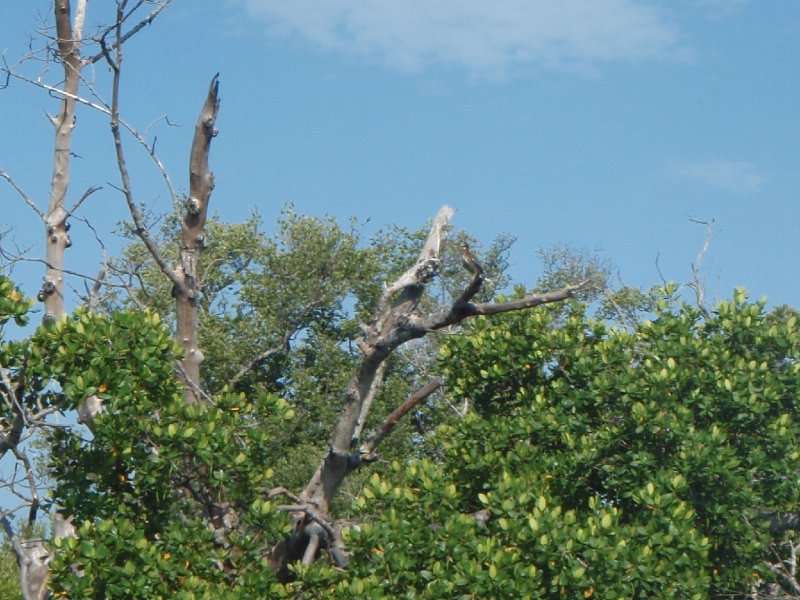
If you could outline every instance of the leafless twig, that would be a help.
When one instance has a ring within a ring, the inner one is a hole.
[[[6,179],[9,183],[17,192],[28,206],[43,220],[46,218],[44,214],[30,197],[16,182],[11,176],[11,175],[4,170],[0,169],[0,177]]]
[[[714,224],[714,218],[709,221],[704,221],[693,218],[689,218],[690,222],[706,226],[706,234],[703,245],[697,256],[695,262],[691,265],[692,273],[692,281],[687,285],[694,290],[698,307],[707,319],[711,315],[707,307],[705,295],[705,285],[702,279],[701,267],[702,261],[710,246],[711,241],[714,236],[713,228]]]

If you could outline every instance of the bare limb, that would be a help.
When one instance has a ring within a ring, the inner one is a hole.
[[[153,20],[171,3],[171,0],[162,0],[149,14],[130,30],[119,37],[109,49],[111,51],[115,51],[119,45],[123,44],[134,35],[146,26],[152,24]],[[87,63],[93,64],[104,58],[104,52],[102,51],[87,59]],[[139,2],[123,19],[126,20],[143,2]],[[108,35],[113,28],[111,28],[103,35]]]
[[[159,250],[156,243],[146,227],[140,210],[134,199],[130,177],[124,152],[120,132],[119,107],[120,107],[119,94],[122,57],[122,46],[120,42],[122,37],[120,20],[123,16],[124,2],[118,6],[118,20],[116,25],[117,41],[115,48],[115,56],[112,57],[104,39],[100,40],[104,55],[113,72],[111,115],[110,125],[114,141],[117,159],[117,164],[122,183],[121,191],[125,197],[128,207],[136,228],[135,232],[145,245],[162,272],[175,286],[182,287],[184,282],[169,266]]]
[[[401,419],[421,402],[443,386],[443,378],[437,377],[410,396],[397,408],[391,413],[386,418],[379,427],[377,432],[362,446],[360,450],[364,460],[371,460],[376,449],[381,442],[394,428]]]
[[[11,186],[15,189],[29,207],[44,221],[45,215],[35,203],[5,170],[0,169],[0,177],[6,179]]]
[[[401,418],[443,384],[438,378],[407,400],[384,420],[379,431],[355,453],[351,452],[352,443],[360,433],[368,415],[371,401],[379,386],[386,360],[394,350],[409,341],[421,338],[431,332],[449,327],[469,317],[521,310],[571,298],[587,285],[587,281],[563,290],[531,295],[517,301],[472,303],[471,299],[480,291],[484,279],[478,270],[465,289],[450,307],[427,315],[419,315],[420,302],[427,285],[439,271],[441,262],[440,253],[453,211],[445,205],[437,215],[422,251],[415,264],[384,290],[374,320],[362,327],[363,337],[356,343],[364,356],[345,390],[343,405],[328,442],[328,452],[300,495],[302,502],[291,508],[309,507],[327,521],[331,502],[346,477],[365,460],[374,460],[373,451]],[[319,535],[305,528],[300,520],[294,525],[307,533],[305,539],[296,532],[276,547],[271,558],[271,566],[283,574],[289,561],[301,558],[307,561],[317,552],[319,541],[314,536]],[[335,555],[345,560],[343,545],[337,544]]]
[[[705,286],[702,280],[702,276],[701,269],[702,261],[710,246],[711,241],[714,237],[713,233],[714,219],[710,221],[703,221],[692,218],[689,218],[692,223],[704,225],[706,228],[706,234],[703,245],[697,256],[696,261],[691,265],[692,271],[692,281],[688,284],[695,292],[697,306],[706,318],[710,317],[710,312],[707,307],[705,295]]]
[[[106,115],[110,115],[110,109],[100,104],[95,103],[79,95],[46,83],[38,79],[33,79],[12,70],[11,67],[4,67],[3,71],[5,71],[8,77],[13,78],[47,91],[52,96],[64,100],[68,100],[78,104],[84,105],[94,109]],[[51,123],[54,117],[50,117]]]
[[[443,239],[453,212],[448,206],[443,206],[435,220],[421,254],[415,264],[385,290],[374,322],[364,328],[364,337],[357,343],[364,356],[345,392],[343,406],[328,442],[329,449],[318,468],[301,495],[304,500],[326,514],[333,497],[344,479],[354,468],[350,447],[359,426],[366,418],[364,406],[379,375],[383,363],[396,348],[411,340],[421,338],[430,332],[448,327],[470,317],[526,309],[552,302],[560,302],[573,297],[587,282],[559,291],[532,295],[520,300],[498,303],[472,303],[468,301],[479,291],[484,279],[478,274],[474,277],[467,288],[450,307],[429,315],[416,314],[426,285],[436,273],[440,263],[440,253]]]
[[[246,365],[242,366],[238,372],[229,380],[228,384],[232,386],[237,383],[261,361],[286,348],[286,342],[284,341],[283,343],[272,346],[254,356]]]
[[[434,314],[421,317],[412,316],[408,320],[409,327],[417,333],[416,337],[420,337],[426,332],[442,329],[453,325],[467,318],[481,315],[487,316],[526,309],[549,303],[561,302],[574,297],[582,290],[586,282],[581,282],[575,286],[556,291],[538,294],[533,294],[519,300],[504,302],[493,302],[477,303],[461,302],[463,298],[474,294],[471,292],[480,278],[476,277],[466,292],[449,308]]]
[[[87,285],[85,305],[90,311],[95,312],[99,306],[100,298],[100,291],[107,275],[107,271],[104,266],[99,272],[95,279],[94,283],[90,291]]]
[[[267,491],[267,495],[271,498],[280,495],[284,495],[288,497],[296,503],[301,504],[303,500],[298,496],[285,488],[281,486],[279,487],[273,488]]]
[[[766,565],[778,578],[784,585],[788,587],[795,596],[800,596],[800,586],[794,577],[791,576],[782,565],[775,565],[767,562]]]
[[[178,197],[166,167],[156,153],[154,145],[148,144],[146,137],[138,132],[134,127],[118,115],[119,125],[129,133],[144,149],[156,165],[164,181],[174,206],[178,206]],[[32,79],[11,70],[7,66],[5,70],[8,77],[12,77],[45,90],[63,99],[69,99],[98,111],[111,117],[111,108],[103,104],[99,104],[77,95],[72,95],[61,89],[47,84],[39,80]]]
[[[361,407],[361,411],[352,438],[352,442],[357,442],[361,437],[362,431],[370,411],[372,404],[383,381],[383,378],[387,363],[384,361],[378,368],[374,378]]]
[[[73,205],[66,211],[68,216],[70,216],[74,214],[85,200],[94,193],[102,189],[102,187],[89,187]]]
[[[301,563],[304,565],[308,565],[312,564],[317,554],[321,541],[321,537],[317,528],[312,526],[313,527],[306,527],[307,533],[309,540],[304,552]]]
[[[25,473],[25,477],[28,483],[28,488],[31,495],[31,504],[29,522],[31,523],[35,522],[35,516],[40,504],[40,500],[33,467],[26,453],[17,445],[12,450],[16,459],[22,463]]]
[[[44,265],[48,268],[63,274],[72,276],[94,282],[95,276],[90,275],[69,269],[64,268],[56,269],[55,266],[47,262],[47,260],[39,258],[30,258],[22,256],[18,257],[8,256],[4,252],[0,252],[5,258],[12,262],[19,262],[38,263]],[[126,286],[110,283],[104,284],[109,287],[116,287],[126,289]]]

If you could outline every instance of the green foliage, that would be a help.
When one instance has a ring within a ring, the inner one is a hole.
[[[262,498],[269,487],[285,425],[296,417],[286,401],[267,392],[250,396],[224,391],[217,395],[213,404],[187,405],[173,369],[180,350],[156,313],[125,311],[106,316],[80,310],[73,316],[44,324],[27,340],[0,345],[0,360],[10,374],[25,373],[27,388],[21,401],[25,406],[71,410],[92,394],[103,400],[103,412],[94,419],[92,435],[79,435],[66,428],[54,428],[50,438],[50,474],[55,483],[50,497],[77,525],[77,538],[53,539],[52,586],[57,597],[147,598],[188,597],[223,598],[234,588],[269,589],[275,578],[265,562],[268,548],[286,533],[286,519]],[[221,545],[206,524],[211,497],[234,506],[241,519],[234,536]]]
[[[745,592],[771,576],[762,565],[771,552],[767,516],[797,507],[800,491],[796,475],[800,466],[798,407],[800,389],[800,331],[795,317],[776,322],[765,314],[763,303],[750,304],[741,290],[706,320],[693,308],[676,304],[673,286],[663,290],[654,318],[629,331],[610,328],[585,316],[581,305],[573,305],[565,319],[557,309],[512,313],[493,320],[477,319],[465,336],[450,336],[440,352],[453,401],[467,399],[474,409],[463,421],[443,427],[437,435],[439,462],[396,463],[385,477],[373,476],[357,502],[374,519],[348,532],[353,566],[345,577],[319,566],[308,573],[308,597],[454,598],[483,597],[534,598],[704,598]],[[474,514],[485,509],[491,514],[484,526]]]
[[[581,298],[591,298],[606,291],[608,287],[608,280],[613,267],[609,260],[601,258],[596,254],[582,248],[565,245],[558,245],[548,248],[538,249],[537,254],[543,265],[543,273],[537,282],[536,289],[543,292],[560,289],[569,286],[575,286],[582,284]]]
[[[19,583],[19,570],[16,557],[13,551],[10,541],[6,540],[0,546],[0,597],[9,600],[22,600],[22,595]]]
[[[0,275],[0,334],[2,334],[2,326],[12,319],[19,326],[24,326],[28,321],[27,313],[33,305],[32,299],[25,299],[23,295],[10,279],[4,275]]]
[[[352,561],[344,572],[321,562],[295,569],[296,581],[279,585],[266,561],[271,547],[289,532],[289,520],[265,494],[274,484],[300,489],[317,463],[343,391],[358,356],[350,348],[357,318],[368,314],[386,280],[403,266],[414,245],[403,231],[395,243],[361,248],[357,237],[332,223],[287,214],[274,241],[258,236],[255,229],[219,228],[210,246],[221,263],[207,272],[202,323],[213,333],[206,357],[213,402],[187,406],[174,369],[180,350],[156,311],[114,310],[105,315],[84,311],[42,326],[27,340],[0,344],[0,362],[13,379],[25,374],[23,407],[68,412],[94,394],[103,400],[103,413],[95,419],[92,434],[55,427],[49,436],[52,501],[75,520],[77,537],[53,540],[52,585],[56,597],[151,598],[303,597],[308,598],[703,598],[748,592],[774,576],[763,566],[778,541],[769,532],[770,517],[793,510],[800,501],[797,401],[800,384],[800,331],[797,312],[785,306],[768,313],[739,290],[710,316],[678,302],[674,285],[648,294],[626,289],[601,301],[601,320],[587,317],[585,305],[557,306],[474,319],[458,334],[413,344],[392,357],[368,428],[395,406],[432,371],[444,372],[451,404],[471,408],[464,418],[454,420],[432,411],[417,422],[439,430],[428,439],[403,422],[382,450],[393,462],[383,472],[365,469],[350,476],[343,491],[356,501],[334,507],[355,523],[344,533]],[[24,322],[29,304],[7,279],[0,277],[0,322]],[[210,505],[232,506],[240,520],[229,539],[217,539],[208,525]],[[434,308],[466,275],[447,260],[439,283],[423,302]],[[237,379],[253,353],[280,341],[280,349]],[[608,327],[603,310],[621,311],[625,329]],[[155,286],[154,293],[167,307],[169,289]],[[244,257],[234,248],[254,241]],[[7,428],[15,416],[9,411],[0,423]]]
[[[344,226],[331,219],[299,215],[288,207],[279,219],[274,236],[262,234],[257,216],[238,226],[209,219],[198,284],[202,292],[199,302],[199,343],[205,357],[201,372],[207,392],[215,395],[226,386],[248,395],[266,392],[281,394],[296,412],[298,418],[287,426],[281,442],[285,452],[274,464],[278,480],[289,489],[301,489],[317,466],[340,405],[339,400],[361,356],[354,343],[361,334],[359,323],[372,319],[385,283],[393,281],[415,262],[428,230],[410,231],[392,226],[365,244],[356,221]],[[391,358],[385,377],[392,384],[384,386],[374,406],[368,429],[395,408],[414,390],[431,380],[439,340],[431,338],[399,351]],[[135,285],[133,298],[115,298],[105,306],[110,313],[122,307],[145,304],[164,314],[172,314],[173,301],[167,281],[139,242],[131,244],[114,264],[116,275]],[[464,290],[469,276],[460,265],[460,241],[473,241],[459,231],[445,249],[441,272],[420,304],[420,310],[436,310]],[[507,265],[507,251],[514,239],[503,235],[480,254],[497,286],[502,283]],[[381,449],[386,458],[407,455],[413,445],[414,431],[404,422]],[[175,223],[167,222],[160,232],[159,245],[163,255],[176,262]],[[421,406],[427,427],[432,429],[444,416]],[[347,483],[354,491],[361,487],[361,477],[356,473]]]

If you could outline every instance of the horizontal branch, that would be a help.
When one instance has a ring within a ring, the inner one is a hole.
[[[581,291],[588,282],[584,281],[575,286],[571,286],[561,290],[539,294],[533,294],[518,300],[503,302],[493,302],[475,303],[456,301],[450,308],[422,317],[413,317],[409,318],[409,324],[420,332],[435,331],[455,324],[467,318],[475,316],[487,316],[531,308],[545,304],[559,302],[572,298]],[[480,278],[476,277],[462,298],[475,286],[480,284]]]
[[[564,289],[542,294],[535,294],[516,301],[512,301],[495,303],[479,303],[474,305],[475,315],[491,315],[530,308],[544,304],[556,302],[560,302],[573,297],[582,290],[586,282],[582,282],[575,286],[571,286]]]
[[[1,249],[0,250],[0,256],[9,261],[10,262],[26,262],[42,264],[54,271],[86,280],[94,282],[96,278],[94,276],[64,268],[58,268],[51,264],[46,259],[38,258],[30,258],[22,256],[18,256],[10,255]],[[111,287],[123,289],[127,289],[126,286],[119,284],[108,283],[105,283],[106,287]]]

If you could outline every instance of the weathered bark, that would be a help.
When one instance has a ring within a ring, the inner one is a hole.
[[[401,344],[412,339],[422,337],[426,332],[412,330],[406,327],[407,320],[419,303],[426,285],[436,275],[440,262],[441,246],[454,210],[444,205],[435,219],[425,245],[416,263],[386,289],[380,301],[379,312],[373,324],[366,328],[365,334],[358,344],[364,354],[360,365],[346,389],[343,406],[328,443],[330,449],[300,496],[323,514],[328,515],[330,503],[347,474],[352,471],[354,461],[358,456],[358,450],[354,456],[351,448],[360,417],[364,421],[363,408],[364,402],[374,384],[376,375],[383,361]]]
[[[57,55],[63,67],[64,82],[58,114],[49,118],[55,131],[53,164],[47,212],[36,211],[43,221],[45,229],[45,272],[43,284],[36,298],[44,304],[46,321],[62,317],[66,312],[64,297],[64,277],[65,251],[71,244],[67,219],[71,213],[65,206],[69,185],[72,138],[75,122],[75,111],[83,62],[80,51],[87,0],[78,0],[72,15],[70,0],[54,0]],[[40,600],[49,597],[47,586],[51,556],[42,539],[25,539],[14,531],[8,519],[4,517],[2,525],[15,553],[20,571],[20,587],[24,600]],[[24,372],[19,374],[17,384],[12,391],[8,374],[4,373],[3,378],[9,393],[16,401],[11,404],[15,420],[2,440],[2,454],[10,449],[26,471],[32,494],[29,521],[34,523],[40,502],[32,466],[27,456],[18,446],[24,426],[30,424],[30,415],[24,415],[22,397],[25,384]],[[88,191],[75,207],[94,191]],[[33,207],[32,201],[25,200]]]
[[[273,554],[273,568],[285,571],[285,561],[296,557],[304,540],[306,545],[301,557],[304,563],[309,562],[321,547],[328,548],[338,565],[345,561],[343,546],[338,536],[324,533],[337,530],[330,520],[331,502],[347,475],[364,462],[374,461],[374,449],[401,418],[425,397],[441,385],[441,381],[435,381],[405,402],[384,421],[380,432],[359,447],[361,430],[368,415],[368,401],[376,393],[383,364],[393,351],[406,342],[423,337],[431,332],[448,327],[472,316],[489,315],[530,308],[543,304],[562,301],[573,297],[583,284],[555,292],[532,295],[516,301],[497,303],[472,303],[471,299],[479,292],[484,280],[482,272],[476,270],[469,285],[450,307],[435,313],[422,315],[417,313],[425,287],[439,271],[441,250],[453,211],[447,206],[443,206],[436,218],[417,262],[383,292],[374,323],[363,327],[365,335],[356,343],[364,355],[344,394],[342,409],[328,441],[329,448],[320,465],[300,495],[301,504],[284,508],[294,510],[294,526],[291,538],[275,548],[285,550]],[[310,526],[314,527],[313,535],[305,530]],[[291,545],[293,552],[284,551]]]
[[[300,496],[324,515],[328,514],[331,501],[344,479],[360,458],[358,451],[353,455],[354,436],[360,420],[365,420],[364,403],[375,383],[375,377],[381,365],[396,348],[411,340],[423,337],[429,333],[455,324],[469,317],[480,315],[489,315],[535,307],[542,304],[562,301],[572,297],[581,287],[576,287],[549,293],[532,295],[517,301],[498,303],[470,303],[471,299],[478,293],[484,280],[482,273],[477,273],[461,296],[447,309],[428,315],[415,314],[426,285],[437,273],[440,261],[441,245],[445,237],[453,210],[444,205],[435,220],[423,249],[416,263],[391,285],[387,287],[380,304],[379,313],[373,324],[366,328],[365,334],[358,344],[364,356],[344,395],[344,405],[329,440],[329,451]]]
[[[25,600],[44,600],[50,596],[47,586],[49,575],[49,569],[50,555],[42,539],[25,540],[15,533],[7,517],[3,517],[0,523],[10,541],[18,560],[20,580],[20,587],[22,595]]]
[[[64,86],[60,109],[57,115],[50,118],[55,130],[54,158],[48,207],[45,217],[46,239],[46,269],[44,283],[37,298],[45,304],[46,318],[55,319],[65,314],[63,273],[65,249],[71,245],[69,237],[65,201],[69,183],[72,135],[74,127],[76,102],[83,63],[80,52],[80,44],[87,0],[78,0],[73,24],[70,0],[54,0],[58,55],[64,69]]]
[[[190,156],[190,189],[182,224],[182,236],[180,252],[180,263],[177,274],[182,280],[182,285],[172,288],[176,301],[176,313],[177,317],[176,338],[184,349],[184,357],[181,362],[185,378],[185,397],[187,402],[197,402],[200,398],[200,366],[203,361],[203,354],[198,346],[197,333],[198,269],[200,253],[204,247],[204,230],[209,201],[214,185],[213,175],[209,168],[208,161],[211,140],[218,134],[215,125],[219,106],[218,75],[215,75],[211,82],[206,100],[197,121]]]

